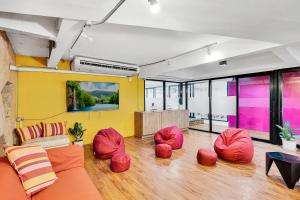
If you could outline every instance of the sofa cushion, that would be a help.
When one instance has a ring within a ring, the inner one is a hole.
[[[84,152],[83,147],[82,147],[78,145],[69,145],[69,146],[57,148],[49,149],[47,151],[49,159],[52,165],[53,170],[57,173],[58,172],[78,167],[84,167]]]
[[[5,157],[0,157],[0,169],[1,175],[0,177],[1,199],[10,200],[29,200],[22,185],[18,176],[10,164],[7,158]]]
[[[4,148],[7,155],[7,157],[11,164],[17,172],[20,178],[24,188],[27,195],[30,196],[46,188],[54,183],[57,178],[53,170],[48,158],[47,153],[42,147],[38,146],[30,146],[26,147],[22,146],[13,146]]]
[[[79,167],[57,173],[58,179],[53,185],[33,196],[31,200],[102,200],[101,196],[96,188],[90,179],[84,168]]]
[[[65,135],[67,133],[66,130],[66,123],[60,122],[56,122],[58,123],[42,123],[43,125],[43,137],[46,137],[58,135]]]
[[[21,142],[22,142],[37,138],[42,137],[43,133],[43,127],[41,125],[37,124],[37,125],[30,126],[22,128],[16,128],[16,131],[20,138]]]
[[[25,146],[39,145],[44,148],[47,149],[57,147],[68,146],[70,143],[69,137],[66,135],[56,135],[58,136],[42,137],[38,138],[22,142],[22,145]]]

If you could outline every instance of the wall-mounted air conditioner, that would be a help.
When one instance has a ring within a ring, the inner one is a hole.
[[[73,71],[80,72],[92,73],[99,74],[103,74],[119,76],[130,76],[135,75],[139,73],[139,68],[138,66],[120,63],[95,59],[80,57],[75,57],[73,61],[71,66]]]

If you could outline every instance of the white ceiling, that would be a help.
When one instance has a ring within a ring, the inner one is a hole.
[[[72,55],[77,55],[103,59],[107,60],[120,61],[140,65],[156,62],[200,47],[213,43],[222,43],[233,38],[219,36],[195,33],[191,33],[178,31],[131,26],[112,24],[108,24],[110,23],[92,27],[86,30],[86,34],[93,39],[92,41],[82,37],[80,38],[72,50]]]
[[[10,41],[14,41],[12,42],[12,46],[16,54],[21,55],[29,56],[44,57],[48,57],[49,55],[49,41],[45,39],[43,39],[37,38],[22,34],[10,33],[7,34],[7,35]]]
[[[275,55],[270,51],[266,51],[268,52],[263,52],[256,54],[244,56],[235,57],[234,59],[227,59],[227,66],[219,66],[219,62],[213,62],[200,65],[167,73],[170,76],[175,76],[175,77],[179,76],[187,80],[211,78],[228,76],[232,74],[236,74],[236,75],[240,74],[258,72],[267,71],[282,67],[282,60]]]
[[[83,25],[86,21],[101,21],[119,1],[115,0],[63,0],[26,0],[0,0],[0,30],[6,30],[17,54],[49,57],[48,40],[56,41],[57,48],[53,49],[49,59],[52,66],[61,58],[70,59],[70,54],[134,64],[143,65],[166,59],[166,61],[142,67],[140,77],[145,78],[162,78],[168,80],[187,80],[259,71],[300,65],[300,23],[299,0],[186,0],[182,1],[166,0],[160,0],[161,10],[158,14],[150,13],[148,0],[126,0],[116,12],[108,19],[107,23],[86,28],[85,32],[91,40],[80,36],[72,49],[72,45],[81,32]],[[207,60],[206,49],[184,55],[174,59],[169,58],[201,47],[216,42],[212,49],[213,54],[219,53],[218,57]],[[224,59],[228,60],[229,65],[225,68],[220,68],[217,63]]]
[[[287,43],[299,41],[300,25],[300,14],[299,10],[300,4],[300,0],[186,0],[182,1],[166,0],[160,0],[161,11],[158,15],[149,14],[147,0],[127,0],[124,4],[109,20],[110,23],[114,23],[139,26],[194,32],[221,35],[225,36],[243,38],[266,41],[277,43]]]
[[[52,17],[68,19],[84,20],[97,21],[101,21],[108,12],[117,4],[118,0],[0,0],[0,11],[5,12],[17,13],[29,15],[45,16]]]

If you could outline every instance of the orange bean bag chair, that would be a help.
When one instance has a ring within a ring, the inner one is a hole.
[[[172,154],[172,147],[170,145],[166,144],[157,144],[155,147],[155,151],[156,157],[165,158],[170,158]]]
[[[183,137],[182,130],[175,126],[171,126],[171,127],[164,128],[160,130],[155,134],[154,139],[156,144],[167,144],[171,146],[173,150],[174,149],[179,149],[182,147],[183,143]]]
[[[93,149],[95,157],[99,158],[100,159],[109,159],[113,157],[113,155],[120,153],[125,153],[125,146],[123,137],[114,129],[112,128],[107,128],[109,129],[104,129],[100,130],[94,138],[93,143]]]
[[[205,149],[201,148],[200,150],[199,148],[197,155],[197,159],[198,163],[203,165],[210,166],[215,165],[218,157],[216,153],[214,151],[207,149]]]
[[[219,135],[215,142],[214,147],[215,151],[219,157],[225,160],[230,161],[236,163],[247,163],[251,162],[252,159],[254,154],[254,149],[252,140],[250,136],[248,135],[246,130],[233,128],[232,129],[228,129]]]

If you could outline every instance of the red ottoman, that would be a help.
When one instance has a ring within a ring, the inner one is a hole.
[[[164,128],[160,130],[155,134],[154,139],[156,144],[167,144],[171,146],[173,150],[174,149],[179,149],[182,147],[183,143],[183,137],[182,130],[175,126],[171,126],[171,127]]]
[[[172,154],[172,147],[170,145],[166,144],[157,144],[155,147],[155,153],[157,157],[164,158],[170,158]]]
[[[111,162],[110,167],[113,172],[123,172],[129,169],[130,167],[131,160],[129,156],[125,153],[118,153],[120,154],[116,154],[111,158]]]
[[[100,159],[107,159],[111,158],[115,154],[121,153],[125,153],[125,147],[123,138],[116,130],[112,128],[107,128],[109,129],[103,129],[98,132],[93,141],[93,149],[95,157],[99,158]]]
[[[250,136],[248,135],[246,130],[233,128],[232,129],[228,129],[219,135],[215,142],[214,147],[215,151],[218,155],[222,159],[236,163],[247,163],[251,162],[252,159],[254,154],[254,149],[252,140]]]
[[[202,149],[202,148],[198,150],[197,157],[198,163],[203,165],[210,166],[215,165],[218,157],[217,158],[217,154],[213,151],[208,149]]]

